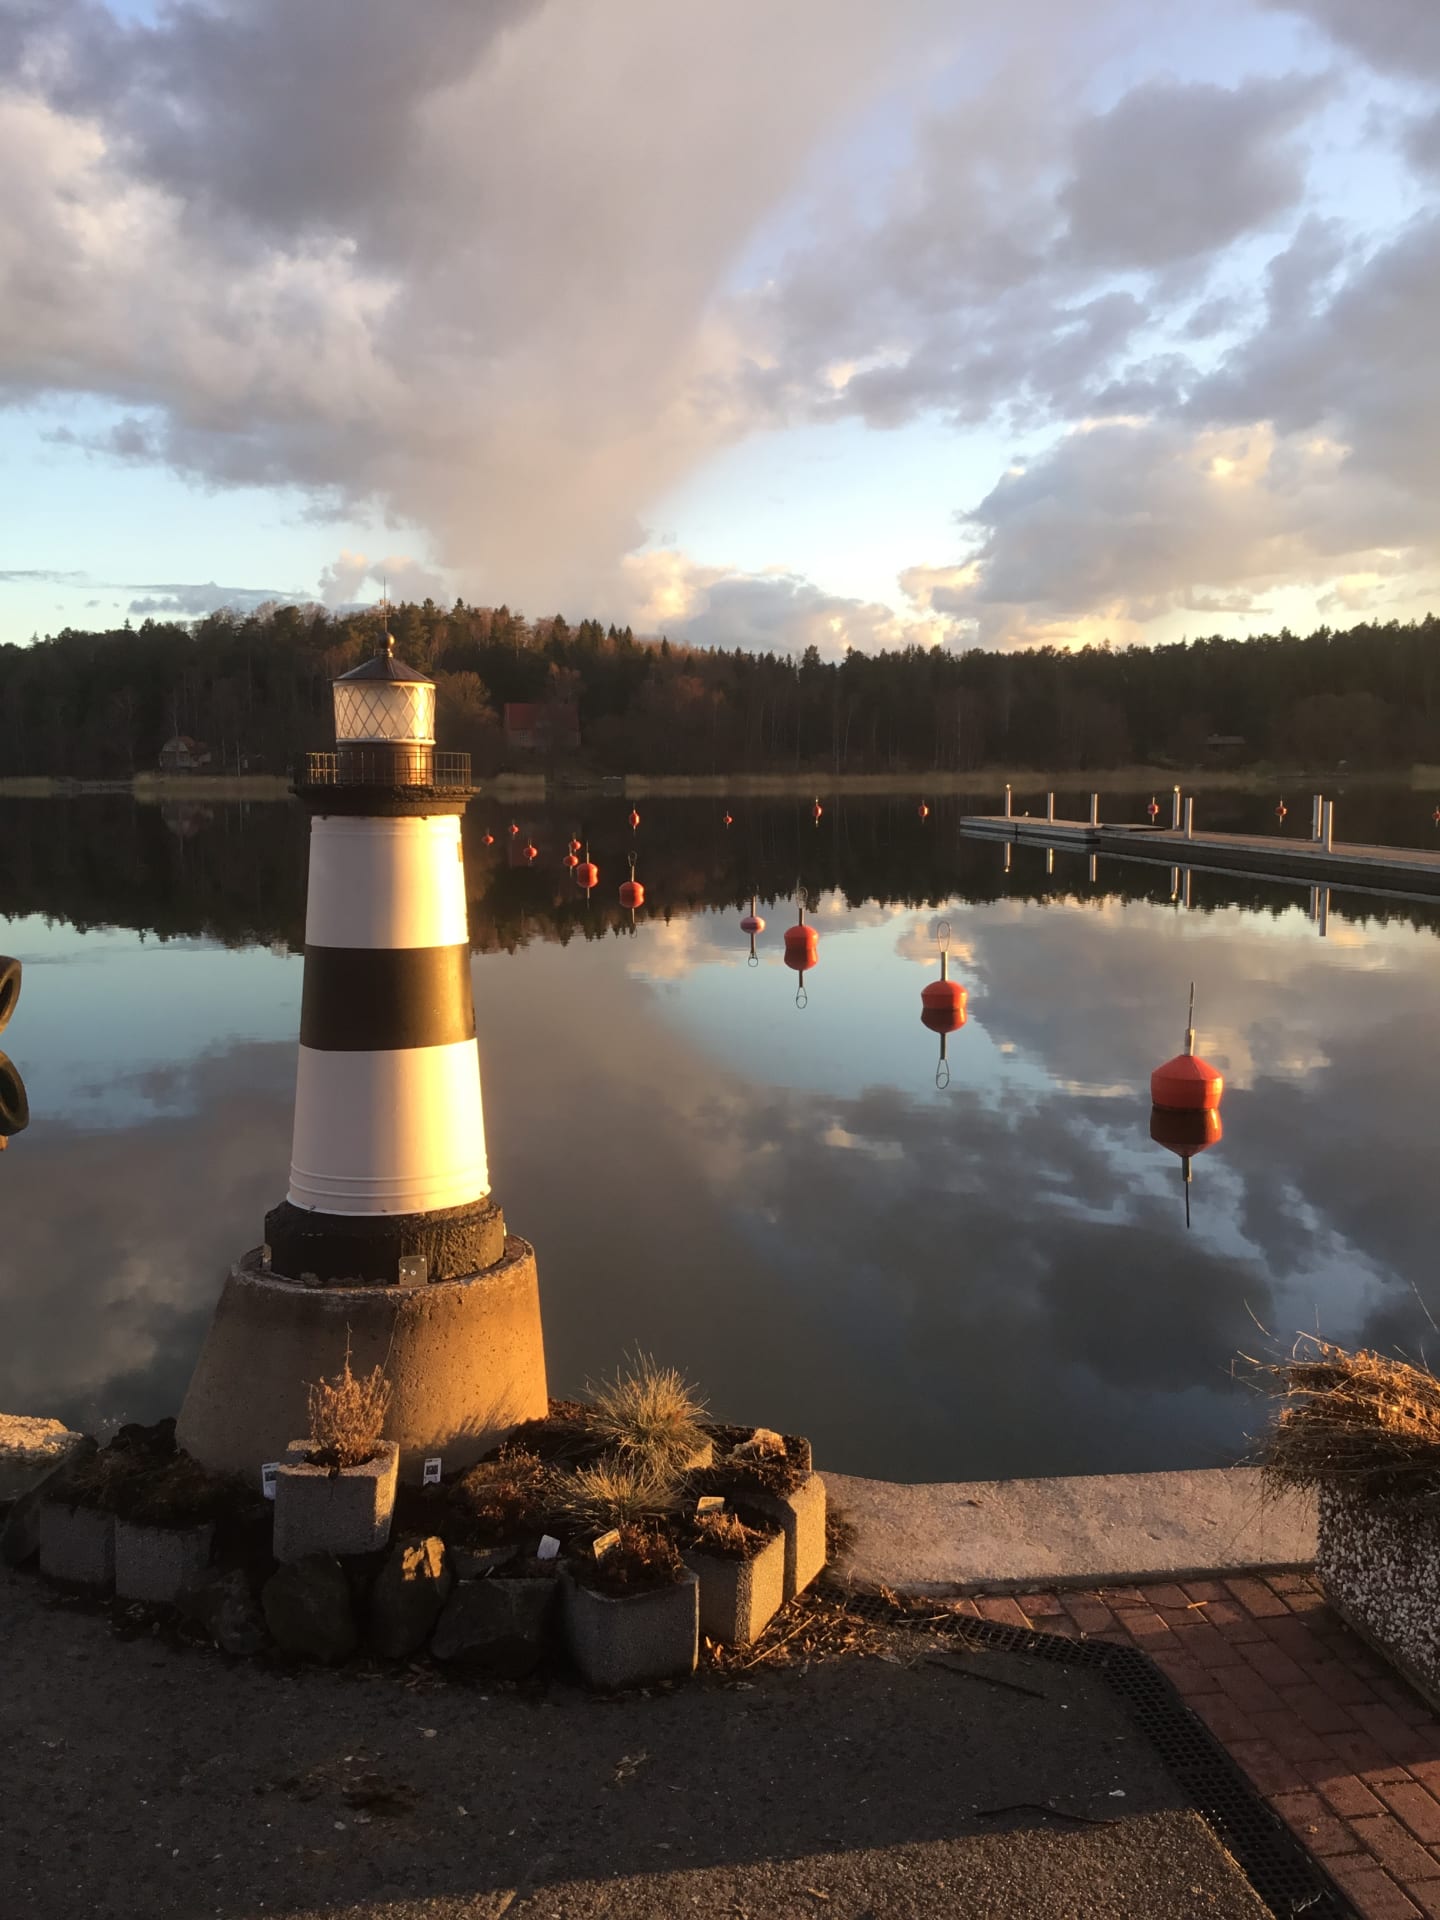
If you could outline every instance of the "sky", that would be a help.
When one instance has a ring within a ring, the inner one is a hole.
[[[1440,8],[1424,0],[1014,0],[1001,10],[970,0],[737,0],[721,11],[652,0],[585,9],[553,0],[122,0],[0,0],[0,641],[290,598],[340,607],[389,592],[620,621],[701,643],[777,650],[1150,642],[1416,616],[1440,604],[1440,396],[1432,317],[1440,307]]]

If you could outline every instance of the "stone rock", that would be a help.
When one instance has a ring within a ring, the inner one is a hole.
[[[749,1560],[695,1550],[682,1556],[699,1581],[699,1630],[707,1639],[726,1645],[746,1645],[757,1639],[784,1601],[786,1546],[783,1531],[776,1531]]]
[[[557,1599],[557,1581],[551,1577],[510,1578],[492,1577],[456,1585],[439,1618],[431,1642],[431,1651],[437,1659],[484,1672],[497,1678],[520,1679],[533,1672],[543,1655]]]
[[[108,1589],[114,1580],[114,1516],[94,1508],[67,1506],[62,1495],[45,1494],[39,1508],[39,1547],[41,1572],[47,1577],[66,1585]]]
[[[425,1644],[455,1584],[442,1539],[432,1536],[423,1539],[400,1542],[393,1546],[370,1591],[368,1637],[371,1649],[383,1658],[402,1659],[416,1652]]]
[[[0,1415],[0,1505],[10,1505],[36,1489],[58,1469],[64,1466],[85,1443],[87,1436],[69,1430],[59,1420],[13,1415]]]
[[[336,1557],[326,1554],[316,1554],[279,1567],[262,1588],[261,1607],[270,1632],[280,1648],[327,1664],[346,1658],[356,1650],[359,1641],[348,1581]]]
[[[645,1592],[613,1597],[579,1585],[567,1569],[562,1576],[567,1645],[584,1679],[595,1688],[614,1689],[686,1677],[695,1671],[698,1654],[698,1581],[689,1571],[683,1581]]]
[[[181,1589],[208,1565],[214,1533],[210,1522],[185,1528],[144,1525],[117,1519],[115,1534],[115,1585],[118,1598],[173,1606]]]
[[[278,1562],[294,1562],[315,1555],[367,1553],[384,1547],[388,1540],[395,1499],[399,1452],[394,1442],[386,1442],[373,1460],[337,1471],[305,1463],[308,1442],[293,1442],[277,1470],[274,1509],[274,1553]]]
[[[489,1576],[516,1559],[519,1549],[514,1545],[503,1545],[489,1548],[454,1548],[449,1551],[448,1560],[456,1579],[462,1581],[473,1580]]]
[[[188,1579],[175,1596],[180,1611],[208,1631],[216,1646],[230,1655],[247,1656],[260,1652],[268,1637],[249,1579],[241,1568],[207,1568]]]
[[[785,1557],[784,1596],[786,1602],[805,1589],[824,1568],[826,1560],[826,1498],[823,1478],[812,1471],[790,1492],[780,1494],[748,1488],[735,1502],[782,1526],[786,1541]]]

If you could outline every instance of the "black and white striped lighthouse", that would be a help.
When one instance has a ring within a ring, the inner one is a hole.
[[[304,969],[291,1161],[287,1197],[265,1217],[265,1243],[233,1268],[179,1419],[180,1442],[209,1465],[247,1471],[302,1432],[305,1384],[337,1370],[348,1351],[356,1367],[382,1364],[393,1385],[388,1430],[401,1447],[402,1469],[433,1452],[462,1465],[512,1425],[547,1409],[534,1250],[507,1229],[489,1188],[460,824],[471,791],[468,755],[436,752],[434,682],[396,659],[388,630],[381,653],[333,683],[335,750],[304,755],[294,786],[311,817]]]
[[[503,1249],[504,1222],[489,1196],[460,827],[470,790],[468,756],[435,752],[435,683],[396,659],[387,633],[385,651],[333,683],[336,751],[307,755],[296,786],[312,817],[304,973],[292,1159],[287,1199],[266,1218],[273,1269],[331,1282],[352,1278],[377,1283],[450,1278],[490,1265]]]

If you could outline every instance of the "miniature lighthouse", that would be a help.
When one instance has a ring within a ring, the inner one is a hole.
[[[470,788],[468,756],[435,751],[435,683],[396,659],[388,632],[383,652],[333,683],[336,751],[305,755],[295,786],[311,817],[309,888],[292,1152],[287,1197],[265,1217],[265,1245],[241,1261],[227,1281],[179,1420],[180,1442],[213,1467],[249,1472],[304,1432],[306,1386],[351,1359],[356,1371],[381,1364],[393,1386],[387,1436],[399,1442],[403,1469],[437,1453],[448,1467],[468,1464],[509,1427],[547,1409],[534,1250],[507,1231],[488,1182],[460,827]]]

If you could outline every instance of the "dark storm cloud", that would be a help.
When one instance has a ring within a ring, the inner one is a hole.
[[[1270,10],[1295,14],[1308,18],[1340,44],[1358,53],[1376,67],[1406,78],[1427,77],[1440,79],[1440,12],[1426,0],[1261,0]]]

